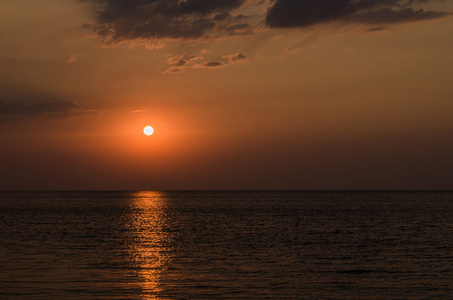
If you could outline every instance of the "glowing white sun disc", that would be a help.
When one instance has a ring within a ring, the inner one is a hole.
[[[154,130],[151,126],[146,126],[143,131],[145,135],[149,136],[153,134]]]

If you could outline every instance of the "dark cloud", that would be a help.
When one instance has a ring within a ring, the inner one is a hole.
[[[96,23],[89,25],[98,35],[106,41],[116,42],[133,39],[159,39],[164,38],[177,39],[181,38],[186,39],[194,39],[209,36],[211,32],[215,32],[218,26],[225,26],[224,22],[231,18],[230,11],[239,7],[247,0],[81,0],[85,2],[91,1],[97,4]]]
[[[269,27],[289,28],[290,27],[303,27],[334,20],[348,20],[357,22],[373,24],[403,22],[414,21],[437,18],[444,16],[445,12],[426,11],[421,9],[417,10],[410,6],[419,3],[429,2],[431,0],[409,0],[405,1],[399,0],[276,0],[272,6],[268,9],[265,21]]]
[[[56,119],[66,117],[81,109],[78,105],[56,96],[38,92],[29,92],[7,91],[8,92],[3,92],[0,98],[0,121],[19,120],[29,118]]]
[[[351,4],[351,0],[301,0],[297,1],[293,0],[277,0],[272,7],[268,10],[266,18],[266,24],[271,27],[302,27],[322,22],[341,18],[355,12]]]
[[[240,14],[240,8],[251,3],[247,0],[80,0],[78,1],[94,3],[95,17],[95,22],[84,26],[95,31],[104,42],[116,43],[134,40],[189,39],[220,37],[235,35],[252,34],[264,17],[260,13],[248,15]],[[442,12],[428,11],[415,7],[434,0],[283,0],[261,1],[255,0],[255,7],[264,8],[268,7],[264,22],[268,27],[277,28],[303,27],[330,21],[340,20],[372,24],[379,24],[415,21],[442,17],[448,13]],[[259,23],[251,25],[252,20]]]

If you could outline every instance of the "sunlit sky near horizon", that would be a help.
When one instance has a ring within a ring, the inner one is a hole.
[[[379,0],[129,0],[1,0],[0,8],[0,190],[106,189],[125,190],[222,189],[453,189],[453,0]],[[154,127],[154,135],[146,136],[142,130],[148,125]]]

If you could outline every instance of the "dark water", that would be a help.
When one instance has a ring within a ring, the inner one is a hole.
[[[0,299],[7,299],[440,299],[453,299],[453,192],[38,192],[17,193],[0,192]]]

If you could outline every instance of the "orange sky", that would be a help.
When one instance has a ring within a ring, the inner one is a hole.
[[[322,1],[306,0],[298,2],[283,0],[272,1],[244,0],[219,1],[189,0],[181,2],[175,0],[119,1],[3,0],[0,5],[0,190],[103,189],[131,190],[208,189],[451,189],[453,181],[453,104],[452,65],[453,3],[448,1]],[[155,132],[150,138],[142,133],[146,125],[154,126]]]

